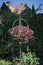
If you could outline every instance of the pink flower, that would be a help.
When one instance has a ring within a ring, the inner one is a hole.
[[[34,33],[33,30],[30,29],[29,26],[25,26],[19,25],[21,26],[16,26],[10,29],[10,32],[12,32],[11,35],[18,39],[23,40],[21,41],[28,42],[29,40],[29,39],[33,38]]]
[[[17,26],[13,28],[14,32],[18,32],[18,27]]]

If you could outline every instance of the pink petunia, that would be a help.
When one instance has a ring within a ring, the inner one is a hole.
[[[20,26],[16,26],[10,29],[10,31],[11,35],[18,39],[23,40],[21,41],[28,42],[29,40],[29,39],[33,38],[34,33],[33,30],[30,29],[29,26],[25,26],[19,25]]]

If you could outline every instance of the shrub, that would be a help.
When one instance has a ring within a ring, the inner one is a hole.
[[[20,65],[20,62],[21,62],[21,65],[39,65],[39,58],[37,58],[36,54],[31,52],[32,51],[28,51],[28,53],[27,54],[23,52],[22,51],[22,56],[21,60],[22,61],[16,62],[16,65]]]
[[[23,59],[22,64],[23,65],[38,65],[39,63],[39,58],[37,58],[35,53],[28,52],[26,55],[23,51],[22,56],[22,61]]]
[[[0,65],[11,65],[11,62],[9,61],[4,60],[0,60]]]

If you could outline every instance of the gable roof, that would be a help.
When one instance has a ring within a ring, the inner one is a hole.
[[[16,12],[17,14],[21,14],[22,12],[23,11],[27,9],[27,7],[31,10],[26,4],[22,4],[22,3],[18,5],[14,6],[12,6],[10,2],[7,2],[3,4],[2,6],[5,4],[9,9],[11,12]]]

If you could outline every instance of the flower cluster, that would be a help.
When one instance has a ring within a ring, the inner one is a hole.
[[[33,36],[34,32],[28,27],[30,26],[24,26],[20,25],[18,26],[12,27],[10,30],[11,35],[17,39],[18,39],[24,42],[28,42],[29,40],[29,39],[33,38]]]

